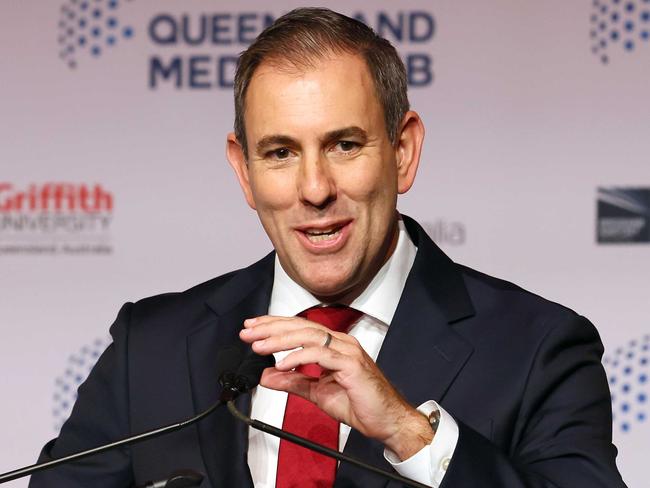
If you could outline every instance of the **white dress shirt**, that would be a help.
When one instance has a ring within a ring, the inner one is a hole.
[[[398,241],[394,252],[363,292],[349,306],[364,313],[347,333],[356,338],[369,356],[376,360],[388,328],[392,320],[417,251],[400,218]],[[426,415],[438,407],[441,414],[439,426],[433,442],[406,460],[400,461],[394,453],[385,449],[384,456],[401,475],[436,488],[441,482],[458,441],[458,426],[452,417],[433,401],[427,401],[417,409]],[[275,488],[279,446],[280,442],[278,438],[253,429],[249,429],[248,465],[256,488]],[[322,303],[287,275],[276,256],[274,280],[268,314],[280,316],[294,316],[307,309]],[[253,391],[251,417],[280,428],[282,426],[288,394],[259,386]],[[339,438],[339,451],[343,450],[350,432],[351,428],[341,422]],[[277,362],[290,352],[284,351],[274,355]]]

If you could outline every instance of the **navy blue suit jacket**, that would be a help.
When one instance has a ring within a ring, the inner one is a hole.
[[[615,466],[616,450],[611,442],[611,402],[605,374],[600,362],[603,348],[597,332],[590,322],[567,308],[545,300],[510,283],[498,280],[452,262],[430,239],[416,222],[405,216],[406,227],[419,250],[377,361],[381,370],[414,406],[434,398],[459,422],[460,440],[441,487],[446,488],[491,487],[533,488],[616,488],[625,486]],[[243,319],[267,313],[272,284],[274,253],[251,266],[217,278],[182,293],[162,295],[124,305],[110,331],[114,340],[79,391],[77,403],[58,438],[45,445],[40,460],[56,457],[189,417],[208,407],[218,397],[217,352],[225,345],[236,343]],[[177,468],[193,468],[207,474],[201,488],[252,487],[246,460],[247,428],[223,409],[196,425],[170,435],[33,476],[30,488],[122,488],[162,478]],[[344,463],[339,468],[335,487],[375,488],[398,485]],[[383,446],[353,430],[345,448],[346,453],[390,470],[382,455]],[[238,399],[240,408],[249,409],[250,396]]]

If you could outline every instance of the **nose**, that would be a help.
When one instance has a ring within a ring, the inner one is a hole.
[[[318,155],[314,155],[310,157],[305,156],[300,165],[298,181],[298,192],[300,200],[307,205],[321,209],[327,207],[332,201],[336,199],[336,185],[330,170],[328,161],[322,156]]]

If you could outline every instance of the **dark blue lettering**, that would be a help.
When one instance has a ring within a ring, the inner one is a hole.
[[[431,58],[425,54],[411,54],[406,57],[406,66],[408,82],[409,86],[419,87],[431,84],[433,80],[433,75],[431,66],[432,62]]]
[[[175,20],[171,15],[165,14],[160,14],[152,19],[149,25],[149,36],[152,40],[154,42],[158,44],[177,44],[177,25]]]
[[[150,61],[149,80],[149,87],[153,89],[157,88],[159,76],[164,80],[175,77],[175,87],[180,88],[181,86],[182,79],[181,66],[181,61],[180,57],[174,57],[166,68],[160,58],[156,57],[152,57]]]
[[[414,43],[418,42],[422,43],[428,41],[433,37],[435,28],[435,22],[432,15],[427,12],[421,11],[411,12],[409,16],[409,40]]]
[[[190,88],[201,88],[203,89],[212,87],[209,81],[205,79],[202,80],[201,77],[206,77],[210,72],[205,68],[199,65],[209,63],[211,59],[209,56],[193,56],[189,58],[188,77],[188,83]]]
[[[238,58],[235,56],[224,56],[219,58],[218,65],[218,83],[221,88],[232,88],[234,85],[234,78],[235,68],[237,64]]]
[[[193,38],[191,37],[190,16],[186,14],[182,18],[182,31],[183,39],[187,44],[192,45],[198,45],[204,42],[206,37],[206,24],[207,20],[204,14],[199,17],[199,30],[200,32],[198,36]]]
[[[357,12],[351,17],[366,25],[369,25],[362,12]]]
[[[378,15],[377,24],[377,32],[380,37],[388,38],[386,31],[390,31],[394,39],[399,42],[403,41],[404,16],[402,12],[399,12],[397,16],[397,25],[391,22],[391,20],[388,14],[384,12],[380,12]]]
[[[229,35],[230,33],[230,26],[229,21],[231,18],[231,14],[227,13],[222,14],[217,14],[213,15],[212,20],[212,44],[222,44],[227,45],[232,44],[233,40]]]
[[[240,44],[245,44],[247,45],[253,42],[256,36],[256,29],[254,24],[246,21],[257,19],[257,14],[253,13],[244,13],[239,15],[238,20],[238,40]]]
[[[264,23],[263,28],[266,28],[273,24],[275,22],[275,18],[272,14],[266,13],[264,19]]]

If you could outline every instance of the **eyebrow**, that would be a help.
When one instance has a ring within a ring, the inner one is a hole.
[[[256,150],[258,154],[264,152],[265,149],[271,146],[293,146],[297,145],[296,140],[291,137],[284,135],[268,135],[270,136],[265,136],[256,143]]]
[[[350,126],[328,132],[322,137],[321,142],[328,143],[338,140],[354,137],[361,139],[362,142],[366,142],[368,138],[367,132],[363,129],[357,126]],[[289,136],[280,134],[275,134],[262,137],[256,144],[256,151],[258,154],[263,153],[265,149],[271,146],[285,146],[294,147],[300,144],[293,138]]]
[[[361,139],[365,143],[368,138],[367,132],[363,129],[357,126],[351,126],[343,128],[334,130],[329,132],[324,135],[323,141],[327,143],[343,139],[354,137]]]

